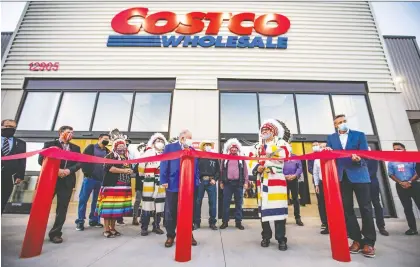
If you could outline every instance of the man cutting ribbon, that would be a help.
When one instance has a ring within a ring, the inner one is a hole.
[[[265,161],[261,161],[253,168],[253,175],[257,176],[258,199],[259,213],[263,230],[261,245],[263,247],[268,247],[272,236],[272,231],[270,225],[270,221],[274,221],[275,227],[275,238],[279,243],[278,248],[282,251],[287,250],[286,225],[286,220],[288,212],[287,193],[287,184],[285,176],[283,172],[284,160],[269,160]],[[260,129],[260,141],[256,145],[255,157],[278,158],[286,158],[291,152],[291,147],[284,139],[288,140],[290,136],[290,132],[283,122],[271,119],[264,122]]]

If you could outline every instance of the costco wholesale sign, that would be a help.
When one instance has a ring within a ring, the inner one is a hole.
[[[149,8],[136,7],[119,12],[112,20],[111,25],[113,30],[120,35],[110,35],[107,44],[108,47],[203,47],[230,48],[250,48],[287,49],[287,37],[279,37],[288,31],[290,27],[290,20],[285,16],[278,14],[267,14],[256,17],[255,13],[239,13],[234,15],[220,12],[191,12],[183,16],[178,16],[174,12],[165,11],[149,14]],[[218,35],[220,29],[224,21],[228,21],[228,28],[231,33],[235,35],[225,37]],[[129,20],[136,17],[144,19],[142,23],[130,24]],[[253,26],[243,26],[242,23],[247,21],[253,23]],[[150,35],[137,35],[142,29]],[[253,30],[266,38],[259,36],[251,36]],[[273,27],[267,26],[270,21],[277,25]],[[164,25],[157,25],[159,21],[165,21]],[[204,35],[194,35],[204,31]],[[208,25],[205,30],[205,21],[208,21]]]

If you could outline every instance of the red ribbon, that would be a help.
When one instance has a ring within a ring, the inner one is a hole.
[[[290,160],[313,160],[318,159],[325,160],[329,160],[341,158],[351,157],[352,154],[356,154],[361,157],[383,161],[402,162],[420,162],[420,152],[415,152],[407,151],[403,152],[389,151],[375,151],[347,150],[325,151],[307,154],[299,156],[295,156],[283,158],[261,158],[245,156],[235,156],[224,154],[191,150],[187,149],[160,155],[135,159],[122,161],[103,158],[63,150],[56,147],[49,148],[25,153],[23,153],[1,157],[2,160],[13,160],[27,158],[39,154],[43,156],[63,160],[67,160],[79,162],[110,164],[120,164],[124,163],[128,164],[172,160],[180,158],[183,156],[198,158],[200,158],[234,160]]]

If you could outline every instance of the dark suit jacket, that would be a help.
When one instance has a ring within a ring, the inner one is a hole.
[[[77,162],[61,160],[60,167],[62,169],[69,169],[70,173],[67,177],[63,178],[58,178],[57,185],[64,185],[67,187],[75,188],[76,178],[75,172],[76,173],[81,167],[81,163]],[[44,143],[44,148],[54,147],[54,146],[59,148],[61,149],[63,148],[61,144],[58,140],[53,140],[55,141],[51,141]],[[71,152],[74,152],[81,153],[80,147],[74,144],[70,143],[69,142],[69,147]],[[44,157],[41,155],[39,155],[38,163],[42,166],[43,161]]]
[[[336,160],[337,164],[337,168],[338,174],[340,181],[342,181],[344,171],[345,171],[350,182],[355,183],[370,183],[370,178],[367,165],[366,160],[362,159],[361,161],[357,163],[352,161],[350,156],[349,158],[341,158]],[[349,130],[347,144],[343,149],[338,132],[328,136],[327,141],[327,146],[335,150],[368,150],[368,145],[366,137],[364,133],[359,131]]]
[[[7,182],[11,181],[10,176],[14,175],[15,178],[24,179],[25,172],[26,168],[26,158],[22,159],[21,159],[6,161],[2,161],[1,165],[2,167],[2,176],[7,176],[10,178],[6,178]],[[13,140],[13,145],[9,155],[13,155],[23,153],[27,152],[26,151],[26,142],[20,139],[14,137]]]

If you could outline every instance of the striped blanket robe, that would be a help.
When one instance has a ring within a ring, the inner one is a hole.
[[[257,176],[258,199],[259,215],[263,222],[270,221],[285,220],[288,215],[287,186],[287,182],[283,173],[284,160],[280,160],[278,161],[265,161],[264,166],[266,167],[263,173]],[[278,139],[266,144],[266,149],[267,157],[275,158],[276,157],[286,157],[286,151],[282,147],[286,147],[289,151],[289,155],[291,152],[291,146],[282,139],[278,140]],[[255,156],[260,157],[259,152],[262,144],[259,143],[256,147]],[[269,154],[274,152],[270,157]]]
[[[144,163],[139,163],[138,168],[139,175],[144,177],[143,183],[142,206],[142,211],[146,214],[150,213],[150,215],[164,212],[164,206],[165,202],[166,192],[164,187],[160,186],[160,162],[148,162]],[[147,157],[159,155],[154,148],[149,148],[141,157]]]

